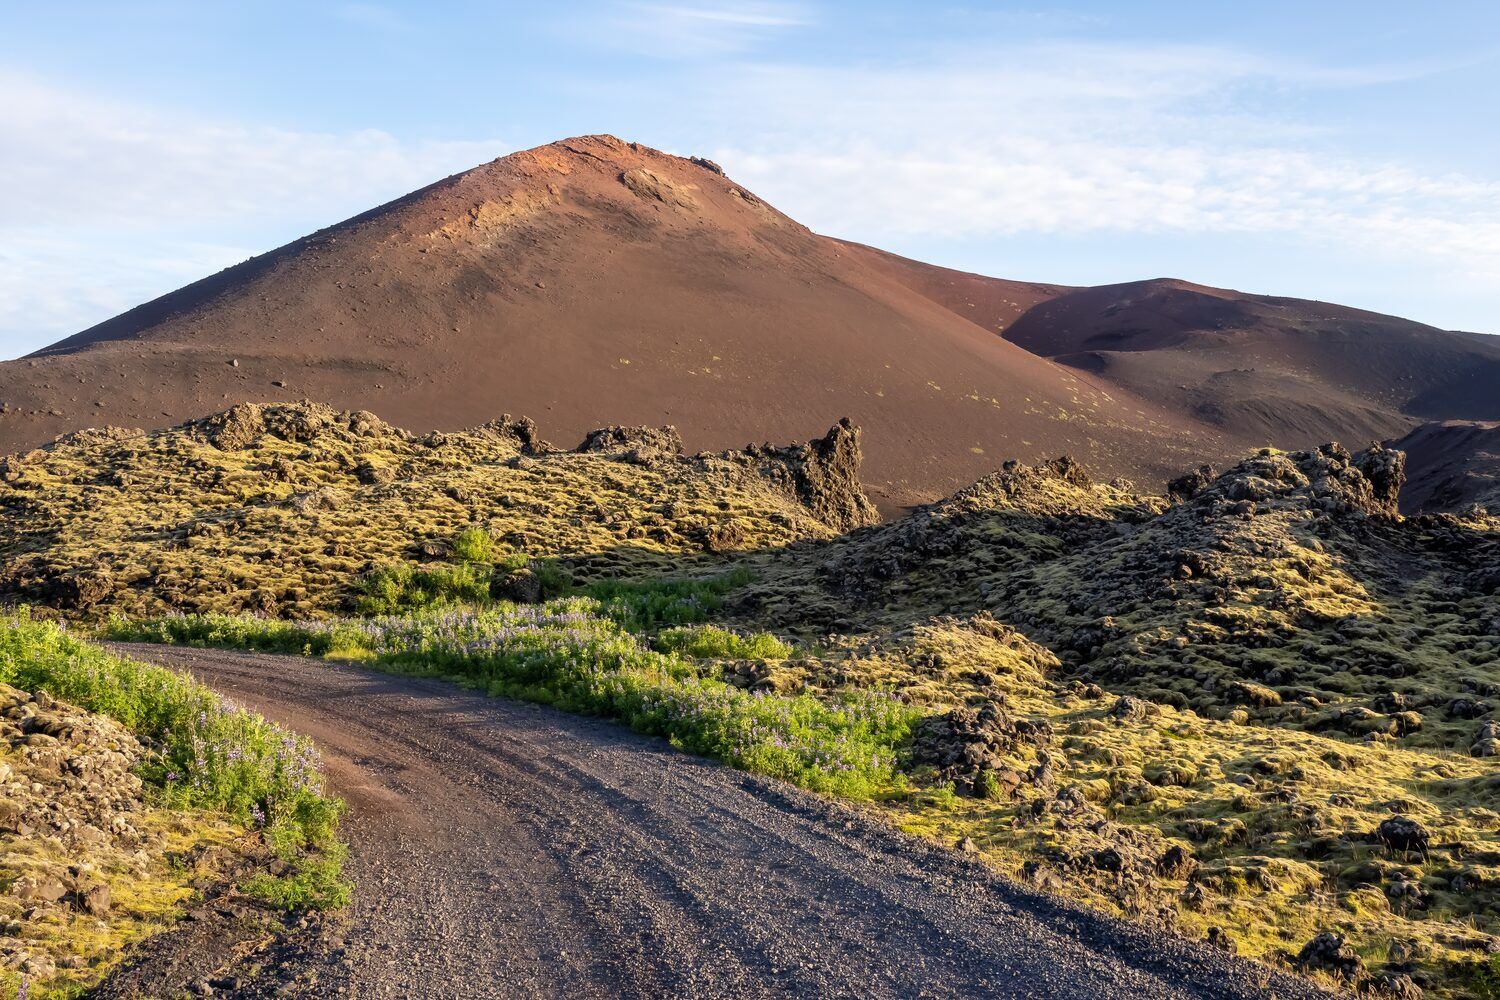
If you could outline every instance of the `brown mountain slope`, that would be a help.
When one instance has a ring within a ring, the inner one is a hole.
[[[1403,511],[1462,511],[1477,503],[1493,511],[1500,511],[1500,423],[1476,421],[1433,421],[1421,425],[1391,445],[1407,452],[1409,483],[1401,498]]]
[[[1034,352],[1106,379],[1146,398],[1182,408],[1184,413],[1265,441],[1294,446],[1322,435],[1361,441],[1401,435],[1424,418],[1500,419],[1500,339],[1444,331],[1407,320],[1321,302],[1255,295],[1160,279],[1067,291],[1039,303],[1005,328],[1005,338]]]
[[[1229,449],[1211,429],[1115,390],[1009,343],[896,278],[874,253],[813,234],[730,181],[711,163],[682,159],[603,135],[565,141],[504,157],[181,289],[24,359],[0,365],[0,452],[30,446],[61,432],[88,425],[162,426],[239,400],[270,401],[308,397],[340,407],[369,409],[405,426],[459,428],[512,412],[535,416],[548,436],[567,442],[606,422],[678,425],[690,449],[743,445],[745,441],[802,437],[844,414],[867,429],[867,484],[886,509],[939,494],[1010,459],[1069,450],[1109,473],[1161,478],[1192,458]]]
[[[851,241],[838,241],[863,262],[972,322],[996,333],[1001,333],[1034,306],[1076,289],[1070,286],[1012,280],[959,271],[925,263]]]

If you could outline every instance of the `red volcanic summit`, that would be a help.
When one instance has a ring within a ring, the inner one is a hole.
[[[20,360],[0,364],[0,453],[33,446],[59,433],[91,425],[164,426],[239,402],[305,398],[374,412],[401,426],[448,429],[477,424],[506,412],[529,415],[560,442],[607,423],[675,423],[691,449],[806,438],[843,415],[865,428],[867,485],[885,508],[931,499],[1012,459],[1068,453],[1100,472],[1156,481],[1199,460],[1266,443],[1302,445],[1337,436],[1395,437],[1426,416],[1484,417],[1459,405],[1500,398],[1500,351],[1486,341],[1338,307],[1246,296],[1172,281],[1080,290],[958,273],[812,233],[701,159],[685,159],[608,136],[587,135],[499,158],[173,292]],[[1371,337],[1379,341],[1379,366],[1368,365]]]

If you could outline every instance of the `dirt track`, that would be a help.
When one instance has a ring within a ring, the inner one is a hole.
[[[1216,952],[1087,914],[1004,881],[969,859],[920,843],[816,797],[685,755],[611,724],[464,692],[448,685],[295,658],[129,645],[129,655],[190,671],[226,694],[318,740],[335,790],[347,799],[357,900],[327,950],[311,956],[298,995],[374,997],[947,997],[1321,997],[1310,987]]]

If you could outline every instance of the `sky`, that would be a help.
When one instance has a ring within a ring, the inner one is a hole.
[[[184,284],[482,161],[572,135],[607,132],[675,153],[710,156],[738,181],[813,229],[954,268],[1019,279],[1087,285],[1169,276],[1249,291],[1343,302],[1450,328],[1500,333],[1500,4],[1482,3],[982,3],[780,0],[549,3],[122,0],[34,3],[0,2],[0,358],[18,357]]]

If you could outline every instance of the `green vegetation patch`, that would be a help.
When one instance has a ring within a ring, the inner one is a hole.
[[[291,872],[281,880],[259,875],[243,887],[250,893],[287,907],[337,907],[347,902],[349,890],[341,872],[344,849],[336,835],[342,804],[325,795],[317,752],[308,741],[227,702],[207,688],[179,674],[112,655],[52,623],[34,620],[23,610],[0,621],[0,681],[24,692],[41,692],[39,704],[65,703],[112,720],[144,748],[133,772],[143,782],[150,808],[139,822],[160,833],[144,844],[158,844],[158,854],[104,874],[120,896],[103,925],[81,917],[70,924],[46,915],[32,931],[54,957],[70,964],[53,964],[54,973],[27,977],[34,994],[96,979],[119,954],[120,947],[170,923],[175,909],[190,896],[182,873],[165,864],[166,854],[214,844],[226,845],[249,832],[258,835]],[[42,838],[0,834],[7,861],[27,872],[46,860],[38,851]],[[85,863],[111,857],[106,845],[96,845],[83,855]],[[73,960],[78,956],[94,956],[82,965]],[[56,729],[60,741],[68,738],[66,729]]]
[[[538,440],[529,421],[504,419],[464,432],[417,435],[389,426],[370,414],[307,404],[242,405],[199,421],[152,433],[117,429],[79,432],[23,455],[6,457],[0,484],[0,596],[55,607],[76,615],[246,612],[301,618],[344,612],[389,613],[479,599],[495,568],[520,568],[509,562],[525,552],[556,559],[578,579],[672,574],[747,552],[834,534],[830,511],[845,505],[873,516],[852,475],[859,458],[853,429],[836,430],[848,453],[836,476],[815,448],[689,456],[630,444],[632,429],[615,429],[620,441],[597,440],[587,450],[563,451]]]
[[[897,755],[915,716],[902,702],[872,691],[848,692],[834,699],[754,693],[722,679],[713,664],[694,657],[695,651],[786,654],[788,648],[770,636],[743,636],[718,630],[668,629],[659,639],[659,648],[622,626],[615,616],[636,620],[657,614],[692,588],[671,586],[672,599],[646,595],[641,589],[615,590],[607,603],[583,596],[537,605],[295,624],[231,616],[173,616],[137,623],[115,620],[108,630],[114,638],[360,657],[391,669],[450,678],[493,694],[550,704],[566,710],[620,719],[639,731],[666,737],[675,745],[749,771],[780,778],[810,789],[858,798],[875,798],[904,788]]]

